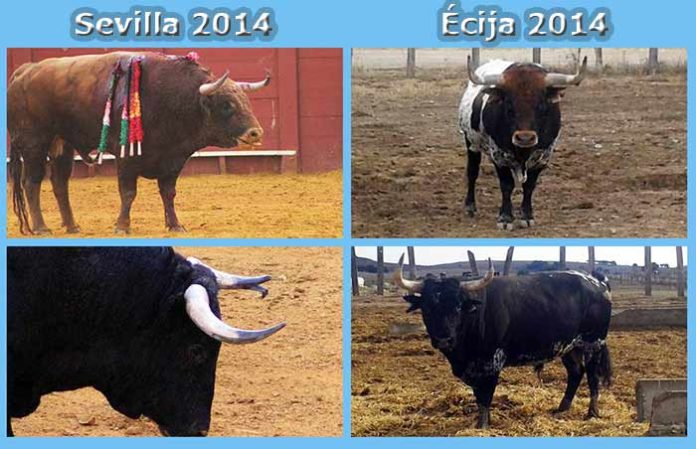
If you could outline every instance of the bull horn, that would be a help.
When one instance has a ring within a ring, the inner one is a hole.
[[[580,67],[578,69],[576,73],[572,75],[557,73],[548,73],[545,78],[545,85],[548,87],[565,87],[571,85],[579,85],[580,83],[585,77],[587,69],[587,56],[585,56]]]
[[[462,281],[460,284],[460,288],[467,291],[477,291],[482,289],[489,285],[492,280],[494,276],[495,272],[491,259],[489,257],[489,266],[488,270],[482,279],[477,280],[473,281]]]
[[[497,86],[503,83],[503,79],[502,74],[490,74],[482,76],[476,73],[476,68],[473,67],[471,61],[471,57],[467,55],[467,65],[468,75],[470,80],[473,84],[482,85]]]
[[[271,77],[270,72],[267,71],[264,80],[256,82],[241,82],[235,81],[238,86],[243,90],[248,91],[255,91],[260,89],[266,86],[270,83]]]
[[[204,287],[199,284],[193,284],[187,288],[184,294],[186,302],[186,310],[187,314],[198,328],[204,333],[212,338],[225,343],[242,344],[254,343],[264,339],[272,335],[287,325],[283,322],[269,328],[260,330],[246,330],[235,328],[226,324],[213,313],[210,307],[209,298],[207,291]]]
[[[220,78],[215,81],[211,83],[204,83],[199,87],[199,91],[201,95],[207,96],[211,95],[221,87],[229,75],[229,71],[225,71],[225,72]]]
[[[200,265],[212,271],[215,276],[218,287],[222,289],[247,289],[259,292],[262,296],[263,299],[269,294],[267,289],[259,285],[268,281],[271,280],[271,276],[267,275],[254,277],[249,277],[236,275],[217,270],[205,264],[198,259],[193,257],[186,258],[193,265]]]
[[[408,280],[403,278],[403,269],[404,255],[403,253],[399,260],[398,267],[394,274],[394,281],[396,285],[402,288],[407,290],[411,293],[421,293],[423,285],[423,281],[416,281]]]

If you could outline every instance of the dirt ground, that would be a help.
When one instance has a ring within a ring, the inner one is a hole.
[[[205,175],[181,177],[178,181],[176,203],[178,217],[188,232],[182,234],[169,232],[165,229],[163,207],[155,180],[139,179],[138,194],[134,203],[131,216],[132,237],[183,237],[187,238],[206,237],[231,238],[325,238],[340,237],[342,233],[342,172],[337,171],[319,175]],[[48,179],[42,185],[41,203],[47,225],[53,230],[52,237],[120,237],[114,234],[114,225],[120,209],[120,203],[116,177],[96,177],[70,180],[71,199],[76,219],[82,230],[81,234],[67,234],[61,223],[58,208]],[[17,218],[12,210],[11,185],[8,183],[8,237],[21,237]]]
[[[391,336],[388,331],[390,322],[422,323],[421,314],[405,314],[407,307],[401,298],[368,296],[354,299],[352,313],[352,435],[359,436],[574,436],[583,435],[606,436],[642,436],[648,431],[648,423],[636,423],[635,382],[639,378],[686,377],[686,329],[678,329],[662,331],[610,332],[608,342],[614,367],[614,385],[608,390],[603,390],[599,401],[601,419],[583,420],[589,403],[587,383],[583,380],[571,410],[556,418],[550,413],[560,403],[565,387],[566,372],[559,360],[546,365],[542,374],[544,385],[540,385],[531,367],[505,368],[494,397],[491,415],[491,429],[475,430],[476,406],[472,390],[452,376],[449,365],[440,352],[432,348],[426,334]]]
[[[249,345],[223,345],[218,361],[215,397],[212,408],[210,436],[337,436],[342,434],[342,254],[341,248],[177,248],[183,255],[196,257],[215,267],[239,274],[271,274],[275,278],[266,284],[270,291],[267,299],[261,300],[256,293],[224,290],[219,297],[224,319],[237,327],[258,328],[285,321],[289,324],[280,333],[262,342]],[[13,420],[15,435],[56,436],[154,436],[160,433],[149,419],[131,420],[113,410],[100,393],[92,388],[45,395],[38,410],[26,418]]]
[[[472,219],[465,214],[463,204],[466,191],[466,151],[457,128],[457,109],[465,84],[465,72],[451,68],[429,69],[423,68],[416,79],[404,79],[403,71],[377,70],[358,72],[353,77],[352,185],[353,235],[361,237],[686,237],[686,80],[683,73],[660,74],[653,76],[591,75],[578,87],[570,87],[561,105],[563,117],[562,138],[549,167],[542,175],[534,197],[536,227],[503,232],[495,227],[501,197],[498,182],[491,161],[484,160],[477,186],[477,217]],[[522,195],[517,191],[513,201],[518,206]]]

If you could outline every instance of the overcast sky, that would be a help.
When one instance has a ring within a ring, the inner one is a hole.
[[[442,263],[468,261],[467,251],[471,250],[479,261],[489,257],[495,260],[504,260],[508,247],[485,246],[477,247],[438,247],[416,246],[414,251],[418,265],[436,265]],[[615,261],[621,265],[644,264],[644,247],[626,246],[613,247],[609,246],[595,246],[595,259]],[[538,247],[516,246],[513,260],[534,260],[557,261],[559,257],[559,246],[544,246]],[[672,246],[652,246],[652,261],[659,264],[667,263],[672,267],[676,266],[676,249]],[[587,247],[569,246],[566,249],[566,261],[586,262],[588,257]],[[406,251],[406,247],[384,246],[384,257],[386,262],[397,262],[400,255]],[[376,247],[356,247],[356,255],[376,260]],[[687,265],[687,250],[685,246],[683,250],[684,264]]]

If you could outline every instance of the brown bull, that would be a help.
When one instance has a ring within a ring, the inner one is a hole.
[[[261,143],[263,131],[252,111],[250,103],[244,91],[258,89],[268,84],[269,78],[257,83],[235,82],[227,78],[227,73],[216,80],[209,70],[187,58],[173,58],[157,53],[116,52],[108,54],[46,59],[40,62],[24,64],[12,75],[8,89],[8,126],[11,139],[10,171],[13,181],[13,204],[23,233],[50,233],[44,221],[40,206],[40,187],[48,160],[52,163],[51,182],[64,225],[70,233],[80,232],[69,203],[68,186],[75,152],[79,153],[84,161],[91,162],[90,151],[96,148],[100,139],[101,119],[109,92],[109,80],[115,64],[120,61],[124,67],[133,56],[144,55],[140,85],[144,134],[142,156],[119,158],[119,122],[122,105],[126,98],[125,77],[121,77],[116,86],[107,151],[116,156],[121,208],[116,224],[116,233],[128,233],[130,229],[130,208],[136,196],[138,176],[157,180],[164,207],[166,227],[172,231],[185,231],[176,215],[174,204],[177,179],[185,163],[193,153],[207,146],[233,147],[239,144],[256,145]]]

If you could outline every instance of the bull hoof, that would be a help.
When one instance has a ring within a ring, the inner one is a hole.
[[[168,227],[168,231],[178,233],[182,233],[187,232],[187,231],[184,226],[180,225],[175,225],[177,226],[172,226]]]
[[[52,230],[50,228],[43,226],[45,227],[40,227],[33,230],[33,233],[37,235],[47,235],[52,234]]]
[[[81,232],[81,228],[77,225],[72,225],[74,226],[68,226],[67,229],[67,233],[70,234],[76,234]]]
[[[571,408],[571,404],[572,404],[570,401],[562,400],[558,408],[553,411],[554,414],[561,414],[567,411]]]
[[[519,222],[520,229],[521,228],[529,228],[534,226],[535,224],[535,220],[533,219],[521,219]]]
[[[601,418],[601,417],[598,412],[594,411],[595,412],[589,412],[585,415],[584,419],[587,420],[593,419],[597,418],[597,419]]]
[[[114,231],[115,234],[118,235],[127,235],[131,233],[130,228],[124,228],[116,227]]]
[[[466,204],[465,206],[465,210],[467,214],[467,216],[471,218],[475,217],[475,215],[477,211],[475,204]]]
[[[512,222],[498,221],[497,224],[497,228],[501,230],[505,230],[510,231],[514,230],[514,225]]]

